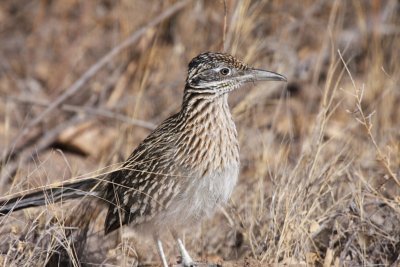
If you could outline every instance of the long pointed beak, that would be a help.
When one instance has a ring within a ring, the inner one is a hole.
[[[284,76],[280,74],[273,72],[260,69],[250,69],[245,71],[245,75],[243,76],[246,76],[250,78],[250,81],[283,81],[287,82],[287,78]]]

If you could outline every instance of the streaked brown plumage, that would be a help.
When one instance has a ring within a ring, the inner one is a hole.
[[[90,194],[106,200],[109,206],[105,224],[105,232],[108,233],[127,223],[144,232],[149,232],[157,238],[159,232],[168,229],[175,233],[182,228],[212,213],[217,205],[226,201],[229,197],[236,183],[239,171],[239,151],[236,129],[228,105],[228,93],[245,83],[261,80],[287,80],[282,76],[275,73],[251,68],[228,54],[206,52],[190,61],[181,110],[166,120],[144,140],[133,152],[120,169],[102,178],[103,182],[99,183],[97,178],[65,183],[62,188],[52,188],[0,202],[0,214],[5,214],[11,211],[46,204],[46,194],[51,194],[54,202],[75,198]],[[178,240],[184,266],[190,266],[194,263],[184,248],[182,242]],[[157,243],[164,266],[167,264],[162,251],[161,241]]]

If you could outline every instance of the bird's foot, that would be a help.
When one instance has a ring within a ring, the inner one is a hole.
[[[178,241],[178,245],[181,257],[181,263],[182,267],[192,267],[199,266],[193,260],[190,256],[186,249],[185,248],[182,241],[178,238],[177,241]]]
[[[180,262],[177,265],[173,265],[173,267],[220,267],[222,266],[217,264],[213,264],[202,262],[197,262],[192,259],[187,251],[184,246],[182,241],[178,238],[177,240],[181,258]]]

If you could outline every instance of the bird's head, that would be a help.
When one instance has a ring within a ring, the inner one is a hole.
[[[185,91],[188,93],[205,94],[218,96],[225,94],[238,88],[245,83],[249,82],[264,81],[286,81],[286,78],[282,75],[272,72],[264,70],[252,68],[248,66],[239,60],[228,54],[220,53],[207,52],[201,54],[194,58],[193,58],[188,67],[188,76],[186,82],[186,87]]]

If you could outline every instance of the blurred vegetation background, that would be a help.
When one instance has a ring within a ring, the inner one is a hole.
[[[250,85],[230,95],[230,104],[239,133],[242,165],[239,183],[229,204],[186,234],[185,242],[195,258],[222,263],[226,266],[304,265],[311,266],[399,266],[400,259],[400,3],[396,0],[331,0],[300,1],[278,0],[263,1],[241,0],[212,1],[78,0],[3,0],[0,5],[0,136],[1,165],[0,190],[2,196],[90,173],[123,161],[160,121],[179,110],[186,76],[187,64],[191,58],[204,51],[226,51],[254,66],[285,74],[289,81],[286,86],[278,83]],[[139,237],[127,227],[104,238],[103,232],[104,210],[88,205],[81,207],[75,202],[19,212],[0,218],[0,264],[7,266],[110,265],[125,266],[159,263],[153,243]],[[174,243],[171,237],[165,247],[171,263],[176,261]],[[70,226],[82,226],[76,235]]]

